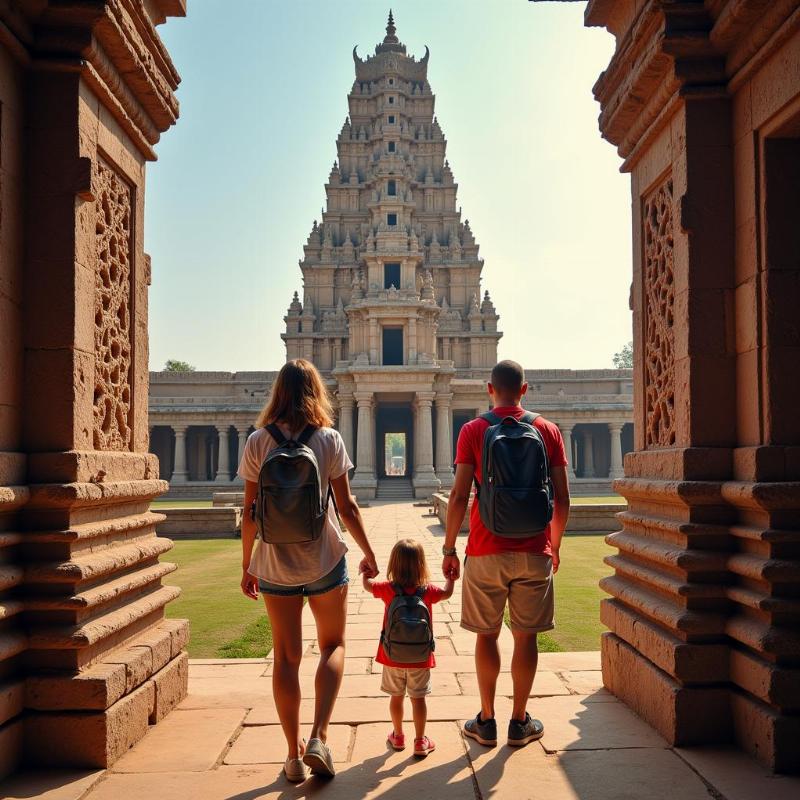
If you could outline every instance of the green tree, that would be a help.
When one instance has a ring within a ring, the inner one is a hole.
[[[633,342],[631,341],[624,345],[621,351],[614,354],[613,359],[614,367],[620,369],[633,367]]]
[[[195,372],[195,367],[187,362],[173,359],[168,359],[165,364],[164,371],[171,372]]]

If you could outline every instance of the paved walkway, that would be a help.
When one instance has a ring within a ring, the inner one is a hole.
[[[598,652],[542,654],[530,710],[546,724],[544,739],[523,749],[485,749],[460,735],[461,722],[479,710],[473,657],[475,637],[459,628],[460,585],[451,600],[434,607],[438,665],[434,673],[434,693],[429,702],[429,731],[438,749],[425,760],[387,750],[385,739],[390,727],[387,698],[379,691],[380,667],[373,660],[384,607],[353,582],[350,590],[346,672],[329,739],[340,773],[332,783],[313,778],[298,786],[289,785],[280,774],[285,748],[271,696],[270,660],[196,660],[191,663],[189,697],[108,772],[23,774],[0,788],[0,797],[57,800],[140,798],[151,800],[255,800],[259,798],[378,798],[402,800],[495,798],[515,800],[530,798],[598,800],[674,800],[787,800],[800,798],[800,779],[770,777],[756,763],[736,751],[673,748],[602,688]],[[406,503],[376,505],[363,512],[381,567],[394,541],[408,535],[424,541],[435,577],[439,569],[442,529],[426,509]],[[313,620],[308,612],[303,623],[306,656],[301,669],[304,695],[302,722],[311,722],[315,646]],[[506,629],[501,639],[503,662],[497,707],[501,739],[510,710],[510,634]],[[360,554],[350,552],[351,575],[355,575]]]

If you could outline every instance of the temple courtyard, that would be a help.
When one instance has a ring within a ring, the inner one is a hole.
[[[344,680],[329,737],[340,772],[331,783],[313,777],[297,787],[285,781],[281,773],[285,747],[272,699],[270,659],[193,659],[189,670],[189,696],[109,770],[74,772],[36,770],[16,775],[0,785],[3,800],[114,800],[122,798],[217,800],[256,800],[260,798],[396,798],[406,800],[458,798],[573,798],[603,800],[679,798],[683,800],[796,800],[800,795],[800,778],[775,775],[736,749],[673,747],[603,687],[599,651],[542,653],[529,711],[545,722],[543,740],[516,751],[503,745],[488,750],[461,736],[461,723],[479,710],[473,654],[475,637],[459,627],[460,585],[451,599],[434,608],[437,661],[429,707],[429,733],[438,746],[424,761],[388,749],[385,739],[390,727],[387,698],[379,691],[380,667],[374,659],[383,606],[353,581],[350,588],[347,655]],[[365,523],[382,566],[395,540],[411,536],[425,543],[435,580],[437,576],[442,529],[424,508],[408,503],[378,503],[364,510]],[[313,620],[308,612],[303,624],[305,654],[301,672],[304,696],[301,719],[310,724],[316,654]],[[506,627],[501,636],[503,671],[499,679],[497,710],[501,741],[510,709],[511,684],[509,670],[512,636]],[[349,560],[351,577],[356,575],[359,554],[351,549]],[[570,538],[562,545],[564,562],[569,559]]]

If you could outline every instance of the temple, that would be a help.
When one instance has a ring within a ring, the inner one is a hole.
[[[355,79],[348,97],[348,113],[337,138],[337,157],[325,186],[327,207],[311,227],[300,264],[303,279],[302,298],[296,291],[285,316],[286,359],[305,357],[322,369],[337,405],[338,425],[356,467],[352,482],[358,498],[427,496],[452,484],[453,443],[462,424],[489,407],[485,385],[497,357],[499,316],[488,291],[480,285],[484,266],[469,220],[463,218],[457,202],[458,187],[446,155],[446,139],[435,113],[435,98],[428,80],[429,51],[418,61],[399,40],[391,13],[383,40],[365,60],[353,48]],[[207,493],[232,480],[236,461],[273,373],[154,373],[151,377],[151,442],[174,495]],[[632,387],[630,370],[529,370],[529,406],[557,421],[566,437],[578,492],[608,491],[612,480],[622,475],[622,454],[632,448]]]

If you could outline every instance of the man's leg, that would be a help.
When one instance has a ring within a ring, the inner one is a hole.
[[[512,719],[524,721],[526,716],[527,706],[536,673],[538,662],[537,634],[518,630],[513,630],[514,648],[511,666],[511,670],[513,685],[513,700]]]
[[[498,644],[498,633],[484,633],[478,634],[476,643],[475,658],[477,677],[481,701],[481,720],[494,719],[495,711],[494,706],[497,680],[500,670],[500,656]]]

